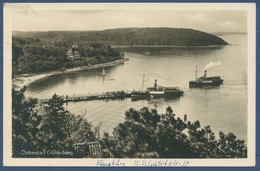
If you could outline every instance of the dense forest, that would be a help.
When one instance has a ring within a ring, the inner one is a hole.
[[[112,135],[106,132],[100,136],[100,125],[94,126],[85,117],[86,113],[78,114],[74,114],[65,109],[63,102],[62,97],[55,94],[46,106],[38,103],[37,99],[26,99],[24,95],[26,87],[18,91],[12,90],[12,157],[52,157],[56,158],[65,157],[73,158],[78,157],[105,158],[247,158],[247,148],[244,140],[237,139],[233,133],[227,133],[219,132],[219,138],[212,132],[210,126],[206,126],[202,128],[199,121],[192,122],[186,121],[176,117],[171,107],[167,107],[165,113],[159,114],[156,109],[149,109],[144,107],[139,110],[131,108],[125,112],[125,120],[115,127]],[[94,144],[98,144],[94,154],[90,152],[92,148],[86,148]],[[85,150],[78,151],[76,147],[79,143]],[[54,149],[57,152],[53,153]]]
[[[122,57],[119,51],[115,50],[109,45],[102,44],[96,43],[90,43],[66,41],[61,42],[59,41],[42,41],[38,38],[30,37],[22,37],[12,36],[12,74],[15,75],[20,74],[39,73],[63,69],[92,64],[103,63],[112,61],[118,59]],[[67,53],[70,51],[70,54]]]
[[[60,31],[38,32],[24,32],[14,31],[13,35],[17,36],[38,38],[43,41],[47,41],[54,40],[62,42],[70,40],[70,41],[79,42],[85,41],[88,42],[103,42],[109,44],[114,44],[121,45],[119,44],[132,45],[162,45],[185,46],[199,46],[222,45],[228,44],[222,39],[214,35],[210,34],[200,31],[191,29],[177,28],[120,28],[118,29],[111,29],[100,31]]]

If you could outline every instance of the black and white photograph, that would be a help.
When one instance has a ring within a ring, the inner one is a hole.
[[[255,3],[121,3],[5,3],[3,8],[4,16],[3,87],[4,118],[3,123],[4,166],[46,166],[153,167],[225,166],[255,166],[255,126],[256,120],[255,105],[256,39],[255,41],[256,14]]]

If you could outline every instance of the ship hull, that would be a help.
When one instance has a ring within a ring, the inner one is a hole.
[[[190,87],[194,87],[205,86],[213,85],[211,86],[217,86],[223,83],[223,80],[219,80],[217,81],[190,81],[189,84]]]
[[[180,90],[181,91],[171,92],[158,91],[144,92],[133,92],[131,93],[131,97],[157,97],[172,96],[181,96],[184,92]]]
[[[150,101],[154,99],[158,99],[166,101],[178,100],[182,95],[174,95],[170,96],[135,96],[131,97],[131,101],[135,101],[144,100]]]
[[[151,95],[147,92],[141,92],[135,91],[131,93],[131,97],[150,97]]]

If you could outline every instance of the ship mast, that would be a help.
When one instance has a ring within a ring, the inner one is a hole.
[[[145,76],[145,74],[143,74],[142,87],[142,92],[143,90],[144,82],[148,80],[150,79],[144,80]]]
[[[143,74],[142,86],[142,90],[143,92],[144,80],[145,74]]]
[[[197,66],[196,64],[196,68],[195,77],[195,81],[197,78],[197,72],[200,70],[197,70]]]
[[[197,64],[196,66],[196,70],[195,75],[195,79],[197,79]]]

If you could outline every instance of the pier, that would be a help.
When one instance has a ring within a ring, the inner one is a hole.
[[[102,94],[91,94],[79,96],[61,96],[64,102],[71,102],[82,101],[99,100],[110,100],[123,99],[131,97],[131,92],[125,91],[114,91],[112,92],[106,92]],[[52,99],[39,99],[38,101],[42,103],[47,103]]]

